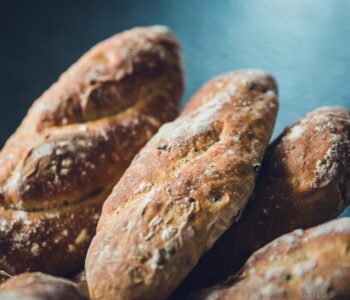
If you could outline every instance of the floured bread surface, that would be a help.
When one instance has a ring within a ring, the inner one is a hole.
[[[35,273],[23,273],[8,280],[2,285],[0,287],[0,299],[35,300],[63,300],[67,299],[72,300],[87,300],[88,298],[81,294],[76,285],[68,280],[37,272]],[[5,294],[1,294],[2,291]]]
[[[52,274],[68,275],[82,267],[88,246],[95,231],[102,204],[133,158],[162,124],[174,119],[178,112],[178,106],[183,90],[183,78],[179,46],[170,31],[166,27],[153,26],[142,28],[137,28],[118,34],[95,46],[70,68],[33,104],[18,130],[7,142],[0,154],[0,268],[12,275],[27,271],[41,271]]]
[[[285,130],[267,149],[253,195],[250,200],[239,221],[232,226],[218,241],[215,245],[201,260],[182,285],[177,292],[182,293],[211,286],[222,282],[230,275],[238,271],[253,252],[279,236],[298,228],[306,228],[317,225],[330,220],[337,216],[346,208],[350,201],[350,110],[339,107],[322,107],[313,111]]]
[[[217,286],[190,297],[187,299],[206,300],[216,300],[261,299],[265,300],[280,299],[324,300],[337,299],[350,299],[350,253],[349,249],[350,241],[350,218],[341,218],[304,231],[300,229],[296,230],[277,239],[252,255],[240,273],[227,282],[226,286]]]
[[[173,122],[163,126],[134,159],[131,165],[116,186],[104,205],[97,232],[89,249],[86,264],[86,273],[90,294],[93,299],[165,299],[184,278],[195,265],[202,255],[239,216],[252,192],[256,176],[255,166],[260,164],[273,128],[277,111],[277,95],[275,82],[269,75],[260,71],[240,71],[218,77],[206,84],[191,100],[180,117]]]

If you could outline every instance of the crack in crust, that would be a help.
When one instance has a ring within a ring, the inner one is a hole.
[[[95,190],[84,195],[83,194],[81,198],[75,199],[73,200],[75,201],[64,201],[55,206],[45,207],[32,207],[25,210],[21,209],[17,209],[13,207],[7,207],[6,204],[2,207],[2,210],[7,211],[15,211],[27,213],[36,212],[50,212],[55,210],[59,210],[72,205],[76,205],[88,200],[98,197],[102,194],[108,194],[108,192],[112,189],[109,187],[105,189],[103,188],[98,188]]]
[[[116,35],[94,47],[72,66],[33,104],[18,130],[8,141],[0,154],[0,241],[2,246],[0,250],[0,267],[12,274],[30,270],[66,275],[80,268],[96,225],[102,204],[135,155],[163,123],[170,121],[176,117],[179,103],[183,90],[183,78],[179,45],[166,27],[154,26],[133,29]]]
[[[163,185],[169,175],[175,178],[187,165],[192,164],[209,150],[213,146],[220,141],[220,136],[224,126],[219,121],[212,125],[214,126],[213,130],[208,131],[195,135],[189,142],[181,141],[181,144],[171,146],[168,140],[166,143],[167,151],[166,156],[173,152],[177,157],[176,165],[175,163],[168,169],[169,173],[165,172],[159,175],[155,184],[146,183],[148,188],[141,188],[134,194],[129,195],[128,199],[118,205],[114,213],[115,217],[121,212],[123,211],[124,205],[129,203],[132,201],[140,200],[144,195],[145,191],[150,194],[153,192],[158,190]],[[164,147],[164,142],[161,142],[157,149]],[[141,150],[137,157],[144,155]],[[137,171],[137,166],[133,168]],[[167,124],[162,127],[166,128]],[[150,151],[146,149],[145,152]],[[154,147],[150,146],[148,147],[152,148]],[[161,155],[163,154],[159,153],[157,154]],[[103,222],[99,223],[103,225]]]

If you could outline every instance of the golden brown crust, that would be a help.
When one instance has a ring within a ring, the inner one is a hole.
[[[89,249],[86,264],[86,273],[90,294],[93,299],[164,299],[171,293],[198,261],[200,257],[230,225],[239,215],[252,191],[256,175],[254,165],[260,163],[272,131],[277,111],[276,85],[270,76],[260,71],[241,71],[221,76],[207,83],[191,100],[181,116],[176,120],[163,126],[135,158],[104,204],[103,211],[96,234]]]
[[[204,256],[176,293],[184,293],[198,289],[208,287],[221,282],[228,276],[238,271],[253,252],[277,237],[298,228],[305,228],[323,223],[335,217],[346,208],[350,200],[350,167],[349,163],[350,155],[350,111],[344,108],[336,107],[322,107],[310,113],[293,125],[289,127],[268,147],[254,192],[238,223],[234,224],[218,241],[212,249]]]
[[[340,299],[350,299],[350,218],[341,218],[304,231],[299,229],[280,237],[253,254],[239,274],[231,279],[227,286],[218,286],[191,297],[188,299],[215,300],[256,299],[266,300],[281,299],[321,300]]]
[[[176,117],[180,98],[183,90],[183,79],[179,46],[168,29],[158,26],[132,29],[116,35],[92,48],[35,102],[15,134],[9,139],[0,154],[0,242],[0,268],[13,275],[27,270],[38,270],[53,274],[65,274],[73,272],[82,266],[85,254],[91,238],[94,234],[102,203],[129,164],[133,157],[162,124]]]
[[[12,299],[35,300],[87,300],[88,298],[81,294],[78,288],[74,283],[64,279],[47,275],[42,273],[23,273],[8,280],[0,286],[0,295],[1,299],[6,299],[11,297],[15,297]]]

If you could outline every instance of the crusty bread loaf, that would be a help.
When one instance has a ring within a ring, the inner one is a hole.
[[[192,296],[188,299],[215,300],[246,300],[259,299],[263,300],[286,299],[315,300],[350,299],[350,218],[340,218],[304,231],[299,229],[280,237],[253,254],[239,274],[228,281],[226,286],[217,286]]]
[[[7,142],[0,155],[0,268],[13,275],[28,270],[38,270],[53,274],[65,274],[77,271],[83,264],[87,248],[94,233],[102,204],[134,156],[162,124],[176,117],[180,98],[183,90],[183,78],[178,44],[168,29],[158,26],[134,29],[118,34],[92,48],[35,102],[15,134]]]
[[[275,238],[298,228],[305,228],[317,225],[330,220],[343,211],[350,201],[350,111],[344,108],[336,107],[324,107],[315,110],[287,129],[268,147],[256,185],[255,191],[241,217],[218,241],[210,251],[206,254],[177,291],[177,295],[220,283],[228,276],[237,272],[252,253]]]
[[[221,76],[207,83],[191,100],[180,117],[173,122],[165,125],[158,132],[138,154],[105,203],[96,234],[89,249],[86,262],[86,272],[90,295],[94,299],[163,299],[167,297],[195,265],[201,256],[239,216],[253,190],[256,174],[255,167],[260,164],[274,125],[277,109],[276,85],[272,77],[261,71],[241,71]]]
[[[0,299],[34,300],[87,300],[87,298],[80,293],[77,286],[73,283],[65,279],[55,277],[41,273],[22,273],[22,274],[15,276],[8,280],[0,286]]]

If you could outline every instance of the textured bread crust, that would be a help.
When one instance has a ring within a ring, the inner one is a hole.
[[[138,154],[105,203],[96,234],[89,249],[86,262],[86,273],[90,294],[93,299],[163,299],[167,297],[195,265],[201,256],[239,216],[253,190],[256,174],[253,166],[260,164],[273,128],[277,111],[276,85],[272,77],[261,71],[240,71],[218,77],[208,83],[198,91],[178,119],[161,127],[159,131]]]
[[[168,29],[158,26],[132,29],[116,35],[92,48],[35,102],[15,134],[7,142],[0,155],[0,268],[13,275],[28,270],[38,270],[53,274],[65,274],[77,271],[83,264],[85,255],[96,226],[102,204],[135,155],[162,124],[176,117],[183,88],[183,77],[178,43]]]
[[[240,273],[231,279],[227,286],[216,286],[188,299],[214,300],[257,299],[265,300],[284,299],[319,300],[342,299],[350,299],[350,218],[341,218],[304,231],[300,229],[296,230],[277,239],[252,255]]]
[[[4,294],[0,294],[1,299],[15,295],[18,297],[13,299],[55,300],[87,300],[88,298],[82,295],[75,284],[65,279],[55,277],[41,273],[23,273],[10,279],[0,286],[0,292],[4,292]]]
[[[247,259],[252,253],[277,237],[298,228],[305,228],[317,225],[334,218],[344,210],[350,201],[350,111],[344,108],[336,107],[322,107],[310,113],[293,125],[285,129],[283,133],[268,147],[254,192],[238,223],[234,224],[218,241],[212,249],[204,256],[176,293],[181,293],[211,286],[219,283],[239,270]]]

